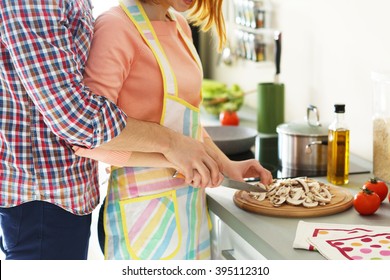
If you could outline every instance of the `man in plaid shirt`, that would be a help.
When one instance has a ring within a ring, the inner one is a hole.
[[[1,46],[0,59],[1,102],[0,113],[0,196],[2,237],[2,247],[7,259],[53,259],[57,258],[78,259],[86,259],[90,231],[91,213],[99,202],[97,162],[73,155],[72,145],[91,147],[99,145],[118,135],[126,124],[126,116],[114,104],[103,98],[92,94],[82,83],[82,75],[93,33],[93,20],[90,1],[22,1],[0,0],[0,42]]]
[[[82,77],[93,33],[93,19],[90,0],[59,0],[55,1],[39,0],[0,0],[0,89],[1,93],[0,102],[0,246],[8,259],[86,259],[90,234],[91,212],[99,202],[97,161],[75,156],[72,146],[80,146],[86,148],[105,147],[112,150],[161,153],[171,162],[180,167],[188,182],[195,180],[215,185],[220,181],[220,164],[215,153],[200,143],[153,123],[142,122],[129,118],[112,102],[92,92],[83,84]]]

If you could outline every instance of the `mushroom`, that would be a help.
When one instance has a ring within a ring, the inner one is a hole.
[[[254,192],[252,193],[254,197],[255,198],[259,201],[261,201],[265,200],[266,196],[266,193],[263,192],[255,193]]]
[[[309,192],[309,187],[307,183],[303,180],[300,178],[296,178],[297,182],[299,182],[299,184],[301,184],[305,191],[305,193]]]
[[[329,186],[322,183],[306,177],[297,177],[299,178],[277,179],[273,179],[273,183],[263,188],[268,189],[268,193],[262,193],[252,192],[251,196],[261,201],[268,199],[273,206],[279,207],[286,203],[290,205],[297,206],[301,206],[309,208],[316,207],[320,205],[325,205],[331,202],[333,196],[329,190]]]
[[[288,197],[287,198],[287,203],[291,205],[299,205],[303,203],[305,199],[304,194],[305,196],[304,190],[300,188],[295,188],[289,193],[293,195]]]
[[[274,196],[272,200],[271,201],[272,204],[276,207],[280,207],[286,200],[286,196]]]
[[[308,208],[312,208],[318,206],[318,201],[306,201],[306,199],[303,203],[303,206]]]

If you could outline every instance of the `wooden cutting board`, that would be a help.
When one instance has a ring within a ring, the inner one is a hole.
[[[353,195],[346,189],[341,188],[343,187],[330,186],[329,190],[334,196],[329,204],[312,208],[308,208],[301,206],[295,206],[284,204],[280,207],[276,207],[271,204],[269,200],[258,201],[258,200],[251,197],[247,191],[238,191],[234,194],[233,201],[238,207],[250,212],[271,216],[288,217],[313,217],[324,216],[338,213],[349,209],[353,204]]]

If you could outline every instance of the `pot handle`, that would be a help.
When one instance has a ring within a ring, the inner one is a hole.
[[[326,140],[322,140],[324,141],[312,141],[311,143],[307,144],[305,148],[305,152],[306,154],[310,154],[312,152],[311,147],[311,146],[316,145],[328,145],[328,141]]]
[[[321,126],[321,124],[319,120],[319,113],[317,107],[313,105],[309,105],[307,108],[307,114],[306,118],[309,125],[312,126],[317,126],[315,127]],[[310,119],[310,114],[312,113],[315,114],[315,121],[313,124],[312,119],[311,117]]]

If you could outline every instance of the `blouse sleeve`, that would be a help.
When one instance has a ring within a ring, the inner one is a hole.
[[[94,36],[92,43],[90,52],[85,71],[84,80],[85,84],[95,92],[107,98],[116,103],[124,82],[129,73],[132,62],[133,55],[137,49],[135,44],[131,37],[130,24],[122,17],[118,14],[119,10],[113,10],[105,13],[98,17],[95,24]]]

